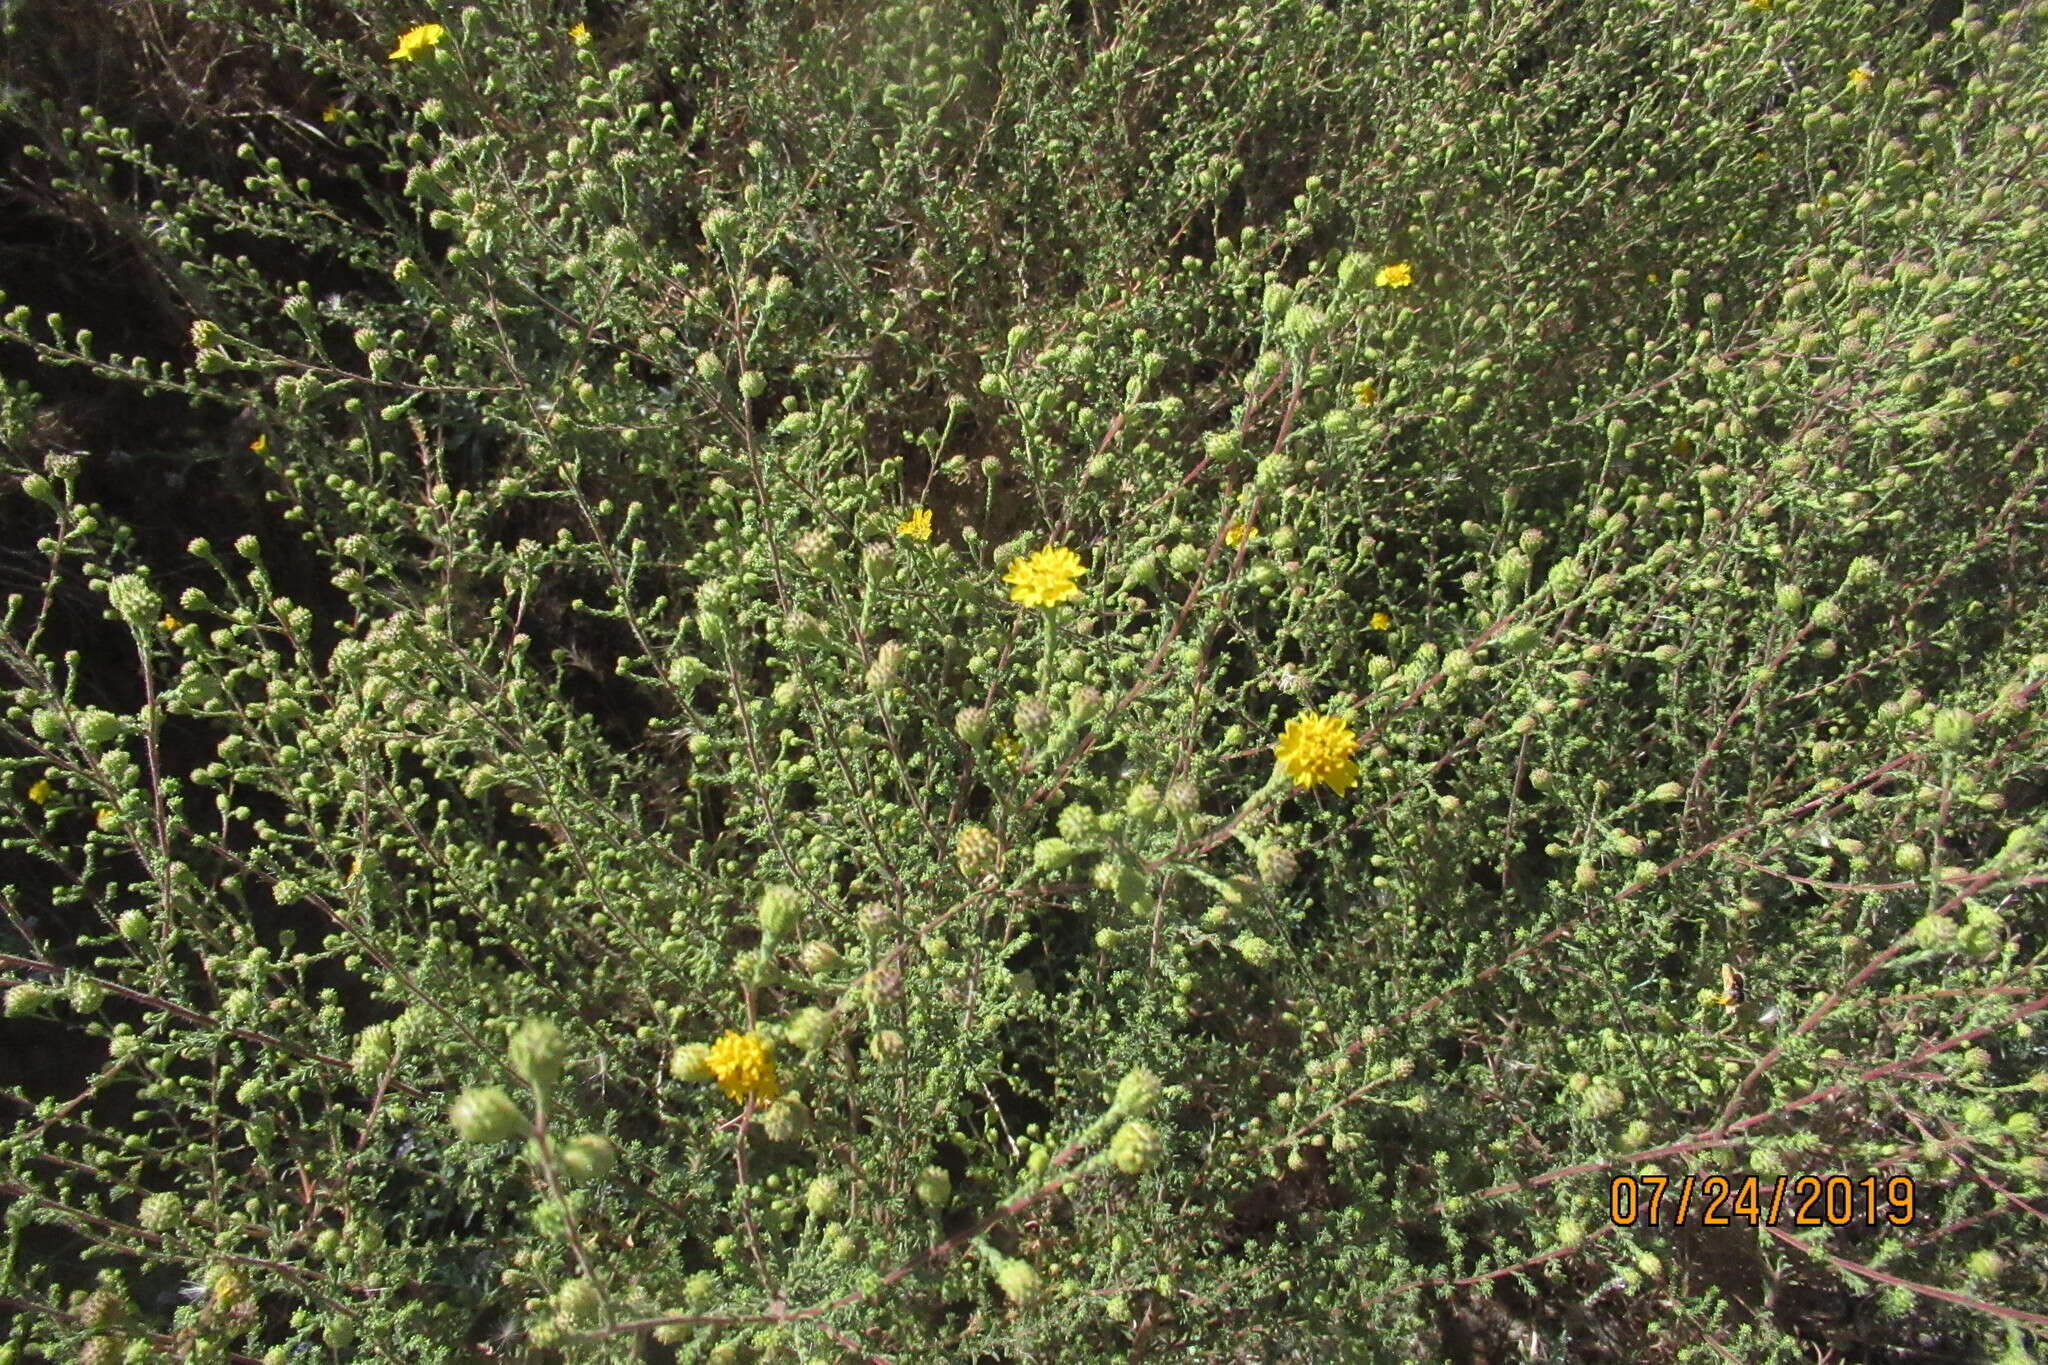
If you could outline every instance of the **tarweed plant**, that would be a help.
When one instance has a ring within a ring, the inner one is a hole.
[[[11,165],[38,220],[95,246],[137,302],[112,311],[64,270],[9,270],[5,316],[0,908],[8,1067],[3,1361],[361,1361],[1804,1360],[1912,1332],[1964,1358],[2031,1360],[2048,1321],[2042,686],[2048,681],[2041,6],[1942,20],[1850,0],[1537,6],[880,3],[854,7],[190,2],[96,14],[93,58],[53,40],[54,5],[4,5]],[[1880,1193],[1831,1226],[1617,1222],[1614,1178],[1839,1176]]]

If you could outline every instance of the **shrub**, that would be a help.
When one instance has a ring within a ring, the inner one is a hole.
[[[2039,358],[2041,79],[2030,6],[1933,32],[1848,0],[1483,12],[1395,5],[712,7],[640,0],[587,15],[512,0],[445,13],[194,0],[175,39],[110,6],[88,52],[39,4],[9,7],[17,168],[54,224],[142,283],[114,310],[56,258],[8,285],[9,595],[0,618],[0,969],[17,1056],[5,1150],[11,1359],[762,1360],[1419,1359],[1585,1342],[1637,1360],[1799,1359],[1858,1303],[1962,1349],[2022,1359],[2044,1300],[2040,1046],[2045,625]],[[1823,1234],[1617,1224],[1614,1179],[1849,1177],[1857,1216]]]

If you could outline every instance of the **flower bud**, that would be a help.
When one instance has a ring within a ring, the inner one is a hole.
[[[970,824],[962,827],[956,836],[955,845],[956,860],[962,874],[971,878],[977,878],[996,870],[1000,860],[1000,847],[994,834],[982,826]]]
[[[986,709],[976,706],[968,706],[957,712],[954,723],[956,735],[971,748],[979,747],[988,737],[990,730],[990,716]]]
[[[527,1118],[501,1087],[466,1089],[450,1108],[450,1121],[458,1137],[464,1141],[485,1144],[500,1143],[526,1134],[531,1127]]]
[[[1932,726],[1932,737],[1937,747],[1953,750],[1965,747],[1975,730],[1976,723],[1974,715],[1967,710],[1960,708],[1947,708],[1936,714]]]
[[[1158,789],[1150,782],[1140,782],[1132,787],[1125,798],[1125,813],[1135,820],[1151,820],[1157,816],[1161,807],[1161,798]]]
[[[818,976],[828,973],[841,963],[841,955],[833,944],[822,940],[814,940],[805,944],[799,955],[799,961],[807,975]]]
[[[1162,1087],[1159,1077],[1146,1067],[1136,1067],[1125,1074],[1118,1084],[1113,1103],[1118,1112],[1130,1118],[1144,1117],[1152,1112],[1161,1097]]]
[[[1656,788],[1651,794],[1652,799],[1661,802],[1674,802],[1682,799],[1684,795],[1684,787],[1676,781],[1667,781]]]
[[[161,600],[144,579],[137,575],[123,574],[112,579],[107,586],[107,597],[116,614],[133,629],[141,629],[156,621],[162,612]]]
[[[615,1166],[617,1149],[609,1139],[601,1135],[585,1134],[573,1138],[560,1149],[559,1156],[561,1164],[570,1184],[577,1186],[590,1184],[605,1178]]]
[[[895,915],[893,909],[885,903],[877,901],[863,903],[856,915],[857,923],[862,933],[869,938],[878,938],[885,934],[895,925]]]
[[[586,1278],[578,1277],[564,1283],[555,1296],[556,1310],[561,1320],[568,1324],[584,1324],[595,1320],[601,1308],[601,1297],[595,1285]]]
[[[819,1175],[811,1180],[805,1192],[805,1203],[808,1210],[814,1217],[828,1218],[837,1212],[841,1204],[839,1183],[828,1175]]]
[[[835,555],[830,535],[823,528],[813,528],[799,534],[792,543],[791,550],[801,565],[816,572],[822,572],[830,567]]]
[[[552,1022],[528,1018],[513,1035],[508,1046],[508,1058],[513,1072],[545,1095],[559,1082],[566,1060],[567,1044],[559,1029]]]
[[[1037,740],[1049,731],[1053,718],[1051,708],[1041,697],[1027,696],[1017,702],[1014,713],[1014,723],[1019,734],[1028,740]]]
[[[867,687],[873,692],[885,692],[897,682],[905,657],[905,650],[899,642],[889,641],[879,647],[865,677]]]
[[[801,914],[803,899],[800,892],[785,885],[771,885],[764,890],[757,905],[757,919],[765,937],[770,940],[780,939],[794,928]]]
[[[1092,808],[1083,803],[1075,802],[1067,805],[1059,815],[1057,825],[1061,837],[1073,843],[1082,844],[1092,840],[1098,832],[1098,818]]]
[[[1907,843],[1899,846],[1894,852],[1893,863],[1898,869],[1908,872],[1918,872],[1926,867],[1926,854],[1917,844]]]
[[[952,1180],[950,1175],[943,1167],[929,1166],[914,1181],[914,1191],[919,1201],[928,1208],[935,1210],[943,1208],[950,1202],[952,1195]]]
[[[1256,865],[1260,881],[1270,887],[1284,887],[1294,880],[1298,872],[1298,862],[1294,853],[1289,849],[1273,844],[1262,844],[1256,852]]]
[[[1029,1263],[1021,1259],[1007,1257],[998,1267],[995,1277],[1000,1288],[1013,1303],[1023,1304],[1035,1300],[1042,1291],[1042,1283],[1037,1273]]]
[[[1133,1120],[1124,1123],[1111,1140],[1110,1149],[1112,1163],[1125,1174],[1138,1174],[1156,1164],[1163,1147],[1157,1131],[1150,1125],[1141,1121]]]
[[[708,1064],[709,1045],[699,1042],[695,1042],[678,1046],[672,1055],[669,1066],[670,1075],[676,1080],[688,1083],[706,1082],[713,1079],[713,1073]]]
[[[891,1061],[901,1058],[906,1050],[906,1043],[901,1033],[895,1030],[881,1030],[873,1035],[869,1044],[870,1055],[877,1061]]]

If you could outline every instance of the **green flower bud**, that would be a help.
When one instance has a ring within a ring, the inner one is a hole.
[[[1042,1293],[1042,1283],[1037,1273],[1027,1261],[1014,1258],[1005,1258],[995,1272],[996,1281],[1003,1292],[1013,1303],[1024,1304],[1035,1300]]]
[[[971,878],[978,878],[996,870],[1000,862],[1000,847],[994,834],[981,825],[965,825],[958,831],[955,842],[956,861],[962,874]]]
[[[1057,836],[1039,840],[1033,849],[1033,865],[1035,870],[1041,873],[1053,873],[1062,870],[1071,864],[1080,852],[1065,839]]]
[[[709,1045],[702,1043],[689,1043],[677,1047],[671,1057],[669,1067],[670,1075],[676,1080],[687,1083],[707,1082],[714,1078],[706,1060],[709,1052]]]
[[[800,916],[803,904],[801,893],[786,885],[771,885],[764,890],[757,906],[757,919],[765,937],[771,940],[779,939],[794,928]]]
[[[1797,585],[1786,583],[1777,585],[1774,596],[1778,609],[1787,614],[1796,613],[1802,609],[1805,601],[1805,594]]]
[[[1576,559],[1563,559],[1553,565],[1547,576],[1547,582],[1554,595],[1560,598],[1567,598],[1575,594],[1585,581],[1585,571]]]
[[[1274,844],[1262,844],[1256,852],[1256,865],[1260,881],[1269,887],[1283,887],[1291,883],[1298,873],[1298,864],[1296,856],[1291,850]]]
[[[615,1167],[617,1153],[614,1144],[602,1135],[586,1134],[575,1137],[561,1147],[558,1153],[561,1165],[571,1185],[582,1186],[604,1179]]]
[[[143,578],[132,574],[123,574],[112,579],[107,586],[108,601],[118,616],[133,629],[142,629],[155,623],[162,613],[162,601]]]
[[[1183,780],[1171,783],[1166,789],[1162,798],[1165,809],[1176,818],[1185,819],[1195,814],[1200,808],[1200,795],[1193,783]]]
[[[1150,782],[1140,782],[1132,787],[1125,798],[1125,813],[1134,820],[1149,821],[1157,816],[1161,807],[1161,798],[1158,789]]]
[[[842,963],[841,955],[833,944],[822,940],[814,940],[805,944],[799,955],[799,962],[805,972],[813,977],[829,973]]]
[[[557,1292],[555,1299],[557,1312],[564,1323],[578,1325],[594,1321],[597,1317],[602,1303],[601,1295],[595,1285],[588,1279],[579,1277],[565,1282]]]
[[[1961,708],[1948,708],[1939,712],[1933,720],[1932,733],[1935,744],[1940,748],[1954,750],[1964,748],[1975,731],[1976,721],[1973,713]]]
[[[919,1201],[929,1209],[936,1210],[943,1208],[950,1202],[952,1195],[952,1180],[950,1175],[943,1167],[929,1166],[914,1181],[914,1191]]]
[[[768,1105],[759,1115],[764,1134],[772,1141],[784,1142],[792,1140],[807,1128],[810,1118],[807,1106],[797,1096],[785,1096]]]
[[[805,1192],[805,1206],[814,1217],[827,1218],[836,1213],[841,1206],[840,1189],[838,1182],[830,1176],[820,1175],[812,1179]]]
[[[1899,846],[1895,851],[1893,857],[1894,866],[1903,871],[1910,872],[1919,872],[1926,867],[1926,854],[1917,844],[1907,843]]]
[[[1925,951],[1938,951],[1954,948],[1958,935],[1958,927],[1953,920],[1943,915],[1929,914],[1917,921],[1912,931],[1912,936],[1917,946]]]
[[[1652,799],[1661,802],[1673,802],[1683,799],[1684,789],[1682,785],[1675,781],[1668,781],[1661,784],[1651,793]]]
[[[529,1121],[501,1087],[466,1089],[451,1106],[450,1121],[458,1137],[464,1141],[485,1144],[500,1143],[526,1134],[530,1129]]]
[[[1129,1118],[1141,1118],[1151,1113],[1161,1097],[1162,1085],[1159,1076],[1143,1066],[1131,1069],[1118,1083],[1113,1102],[1117,1111]]]
[[[1586,1116],[1596,1119],[1610,1118],[1621,1110],[1625,1102],[1624,1092],[1618,1084],[1609,1078],[1592,1078],[1578,1097],[1579,1108]]]
[[[1526,582],[1533,567],[1529,557],[1518,550],[1511,550],[1495,562],[1494,570],[1496,579],[1505,587],[1516,588]]]
[[[976,706],[968,706],[957,712],[954,723],[955,731],[960,740],[971,748],[978,748],[988,737],[990,730],[990,716],[986,709]]]
[[[544,1094],[552,1090],[559,1081],[566,1061],[567,1044],[560,1030],[553,1023],[538,1019],[527,1019],[513,1035],[508,1046],[508,1057],[513,1072]]]
[[[1243,933],[1231,942],[1231,947],[1253,967],[1264,968],[1274,960],[1276,952],[1272,944],[1255,934]]]
[[[1113,1137],[1110,1146],[1111,1161],[1122,1173],[1135,1175],[1155,1165],[1163,1149],[1163,1145],[1156,1130],[1150,1124],[1134,1120],[1125,1122]]]
[[[869,1044],[870,1055],[877,1061],[891,1061],[901,1058],[905,1053],[907,1045],[901,1033],[895,1030],[882,1030],[873,1035]]]
[[[22,982],[8,989],[4,1001],[4,1016],[8,1018],[23,1018],[36,1014],[49,1002],[49,993],[39,984],[32,982]]]
[[[1190,544],[1176,545],[1169,553],[1167,561],[1169,569],[1176,574],[1184,577],[1193,575],[1201,568],[1204,561],[1204,553],[1200,548]]]
[[[1019,734],[1028,740],[1036,740],[1044,736],[1050,729],[1053,718],[1051,708],[1041,697],[1027,696],[1017,702],[1014,713],[1014,723]]]
[[[1091,686],[1084,686],[1075,690],[1069,700],[1069,713],[1077,721],[1085,723],[1094,719],[1103,709],[1103,696],[1098,688]]]
[[[812,1006],[802,1008],[792,1015],[785,1028],[785,1038],[792,1046],[807,1052],[813,1051],[824,1044],[830,1033],[833,1021],[829,1011]]]
[[[86,744],[97,747],[112,744],[122,736],[127,726],[121,718],[102,710],[92,709],[79,714],[77,725],[79,736]]]
[[[1069,841],[1078,844],[1089,842],[1098,832],[1098,819],[1093,809],[1083,803],[1075,802],[1068,805],[1062,810],[1057,822],[1060,836]]]

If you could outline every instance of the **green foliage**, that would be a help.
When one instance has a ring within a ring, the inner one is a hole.
[[[585,14],[526,0],[418,16],[380,4],[191,0],[175,42],[114,6],[88,54],[36,3],[10,4],[6,118],[36,210],[147,281],[91,335],[58,306],[99,307],[59,269],[9,271],[0,413],[9,551],[0,635],[0,968],[11,1062],[0,1293],[19,1308],[0,1359],[692,1361],[1505,1358],[1500,1351],[1791,1361],[1859,1304],[1974,1352],[2026,1359],[2048,1297],[2043,1133],[2048,519],[2044,513],[2040,7],[1964,15],[1943,31],[1852,0],[1542,7],[911,4],[723,7],[641,0]],[[1913,1219],[1802,1232],[1614,1225],[1610,1179],[1866,1175]],[[182,420],[99,440],[95,403],[169,403]],[[171,491],[219,479],[225,515],[136,484],[137,467]]]

